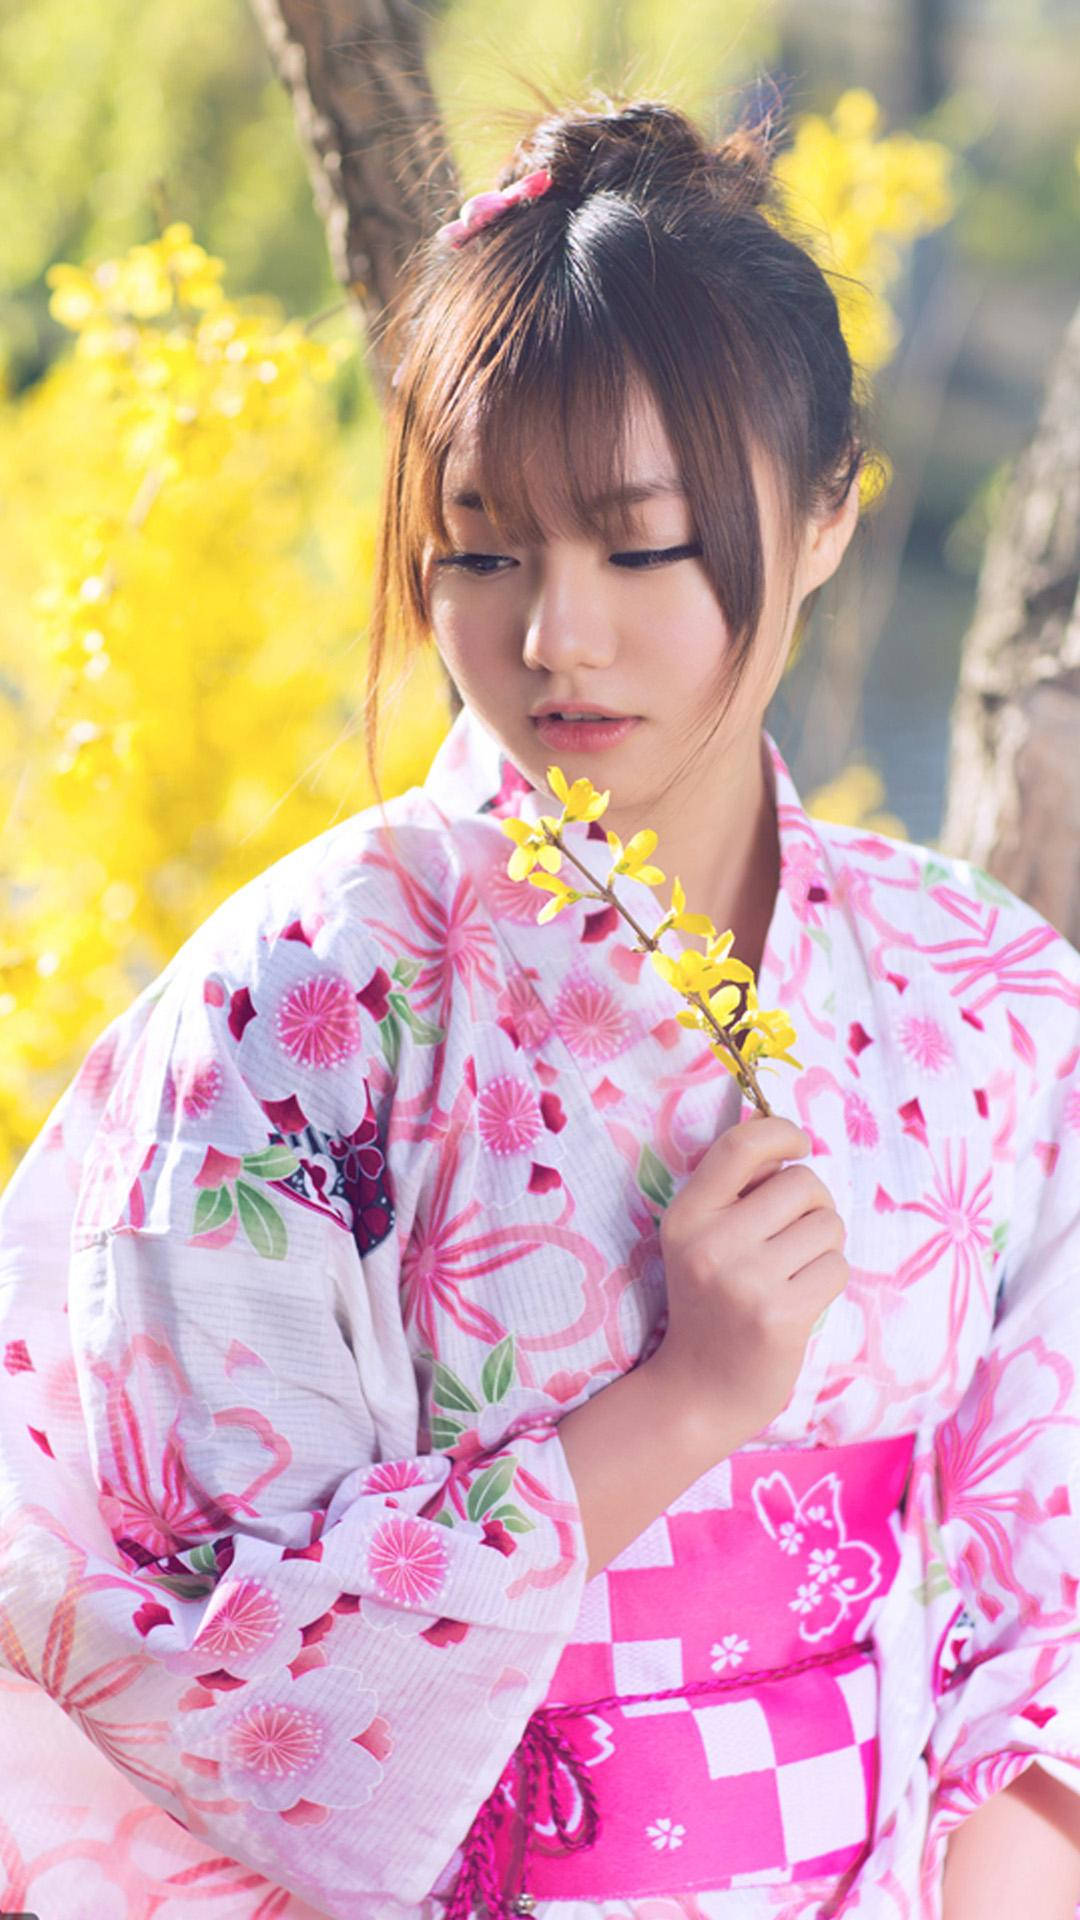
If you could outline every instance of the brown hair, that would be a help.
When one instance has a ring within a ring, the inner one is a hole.
[[[622,483],[622,431],[629,384],[642,376],[655,400],[678,461],[706,571],[731,632],[733,656],[725,671],[729,699],[746,668],[764,601],[763,550],[749,451],[755,441],[771,459],[779,481],[782,541],[792,561],[808,514],[841,503],[866,456],[853,372],[832,289],[808,249],[787,236],[770,214],[783,213],[771,169],[774,134],[771,115],[712,144],[680,110],[641,98],[603,112],[591,105],[545,113],[522,138],[494,184],[502,187],[542,166],[553,176],[550,190],[524,207],[515,207],[455,250],[434,237],[422,248],[387,325],[388,350],[400,363],[389,416],[364,714],[368,765],[381,802],[375,761],[380,677],[389,641],[400,635],[408,658],[429,636],[420,569],[426,541],[451,545],[443,514],[443,477],[452,441],[466,424],[476,432],[482,503],[501,536],[518,546],[544,537],[523,479],[526,453],[540,456],[560,524],[585,536],[613,530],[611,512],[589,504]]]

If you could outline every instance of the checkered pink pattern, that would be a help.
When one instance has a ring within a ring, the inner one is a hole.
[[[565,1648],[543,1705],[585,1708],[557,1720],[595,1794],[601,1825],[594,1845],[566,1851],[543,1793],[531,1823],[526,1856],[509,1820],[501,1825],[495,1850],[504,1886],[548,1899],[612,1899],[769,1883],[849,1869],[872,1833],[877,1764],[877,1679],[871,1626],[898,1568],[898,1511],[914,1442],[906,1436],[837,1449],[763,1450],[738,1454],[703,1478],[586,1586],[574,1636]],[[573,1834],[584,1805],[570,1767],[562,1767],[556,1788],[564,1826]],[[711,1680],[713,1687],[684,1696],[604,1706],[609,1697],[668,1692]]]

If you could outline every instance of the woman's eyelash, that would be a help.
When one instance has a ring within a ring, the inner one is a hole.
[[[611,555],[613,562],[620,563],[629,570],[646,570],[659,561],[668,561],[701,556],[703,550],[699,542],[669,548],[632,550]],[[504,556],[490,554],[456,553],[438,558],[435,565],[488,574],[500,564]]]

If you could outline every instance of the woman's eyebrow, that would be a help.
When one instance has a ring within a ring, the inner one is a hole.
[[[631,505],[640,503],[652,498],[664,496],[683,496],[685,491],[678,481],[667,477],[658,477],[633,483],[597,496],[590,504],[594,510],[621,504]],[[473,490],[463,490],[452,496],[451,505],[471,511],[484,511],[483,502],[479,493]]]

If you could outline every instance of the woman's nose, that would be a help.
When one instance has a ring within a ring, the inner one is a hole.
[[[529,610],[523,646],[524,664],[552,672],[567,672],[579,665],[602,667],[612,661],[617,643],[613,623],[594,582],[586,580],[586,567],[548,566],[538,583]]]

